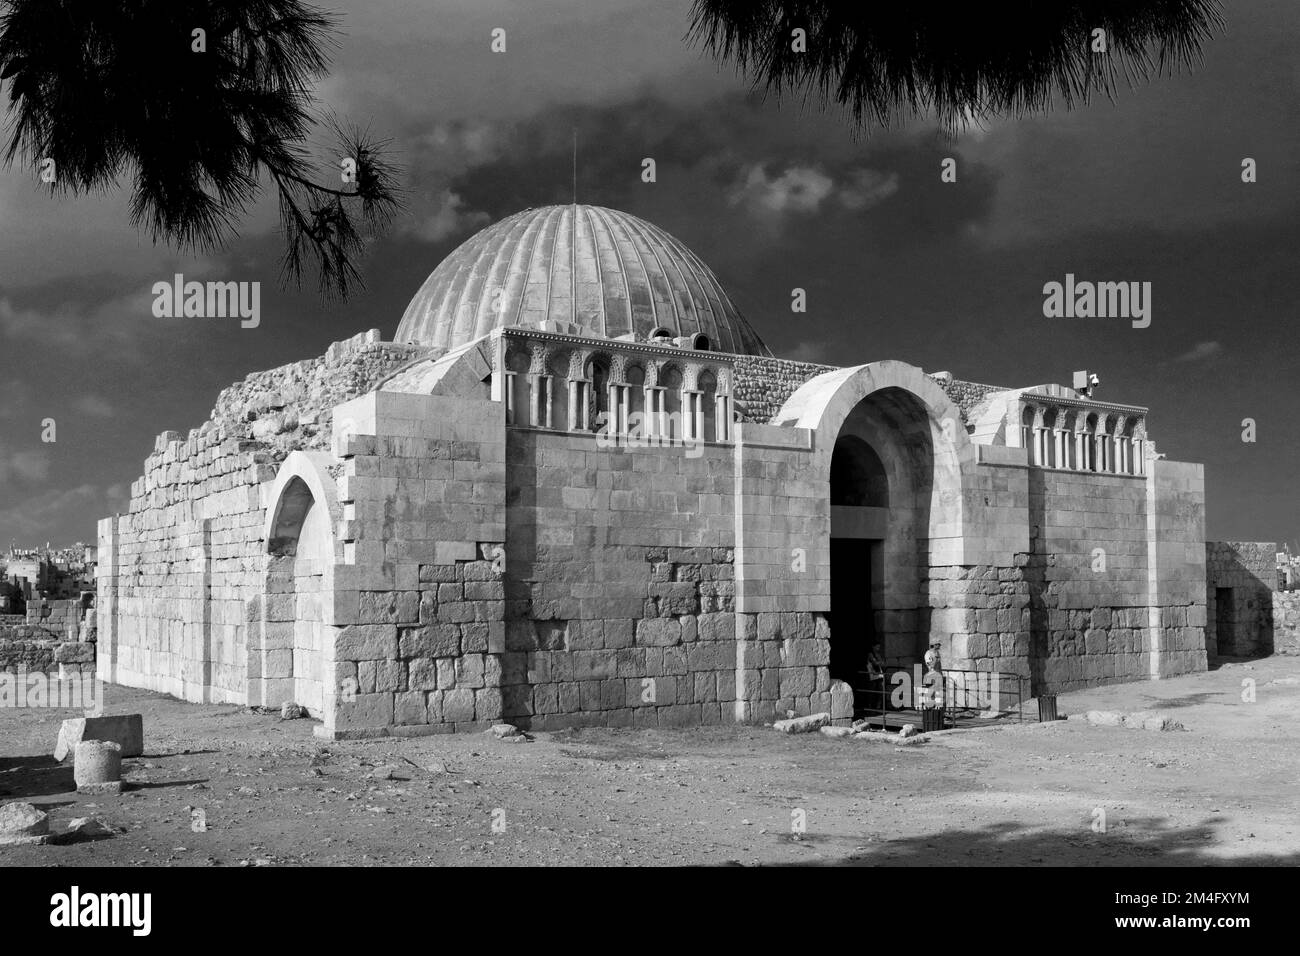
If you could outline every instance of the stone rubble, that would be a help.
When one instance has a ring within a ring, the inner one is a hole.
[[[829,713],[824,712],[805,716],[776,721],[772,726],[779,732],[789,734],[808,733],[830,725],[831,717]]]
[[[1121,727],[1154,731],[1180,731],[1188,729],[1178,721],[1166,715],[1151,711],[1143,711],[1127,713],[1094,710],[1081,714],[1068,715],[1070,720],[1082,720],[1094,726]]]

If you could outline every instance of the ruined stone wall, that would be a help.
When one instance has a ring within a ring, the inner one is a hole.
[[[26,623],[40,626],[57,634],[66,635],[71,631],[74,638],[79,631],[82,614],[80,599],[61,599],[59,600],[36,600],[29,602],[26,612]]]
[[[1300,591],[1279,591],[1272,594],[1272,615],[1274,626],[1274,653],[1292,655],[1300,655]]]
[[[733,394],[739,405],[743,406],[740,421],[765,424],[771,421],[791,395],[807,381],[837,367],[766,357],[737,355],[734,360],[735,380]]]
[[[1275,645],[1274,593],[1279,585],[1276,559],[1277,545],[1273,542],[1206,542],[1206,576],[1207,638],[1210,651],[1219,656],[1256,656],[1272,653]],[[1220,596],[1226,599],[1221,606]]]
[[[835,366],[759,356],[735,356],[735,396],[744,408],[740,421],[764,424],[770,423],[790,396],[803,384],[819,375],[840,368]],[[961,381],[946,376],[941,378],[931,375],[958,407],[967,421],[971,411],[992,392],[1005,391],[1004,387]]]
[[[63,675],[93,674],[95,670],[96,644],[92,641],[67,640],[59,634],[35,625],[0,626],[0,673],[40,673],[59,675],[61,666]]]
[[[128,513],[99,522],[98,625],[105,646],[100,656],[100,674],[104,679],[174,694],[185,699],[243,701],[246,691],[246,647],[247,603],[264,589],[266,568],[260,486],[274,477],[277,466],[293,449],[326,447],[331,439],[328,411],[336,401],[370,390],[383,376],[412,359],[414,349],[378,342],[376,331],[332,345],[324,357],[250,375],[221,393],[209,421],[185,436],[173,431],[159,434],[142,476],[134,482]]]
[[[959,409],[963,417],[967,422],[971,421],[971,414],[974,409],[981,405],[988,396],[997,392],[1006,391],[1005,387],[968,382],[947,378],[940,378],[932,376]]]

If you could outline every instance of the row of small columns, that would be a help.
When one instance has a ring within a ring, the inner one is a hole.
[[[1136,476],[1145,475],[1146,440],[1138,434],[1142,431],[1140,421],[1134,424],[1134,435],[1115,435],[1087,430],[1086,421],[1072,429],[1044,425],[1045,408],[1029,407],[1033,414],[1033,425],[1021,425],[1022,443],[1029,449],[1030,463],[1035,466]],[[1057,410],[1058,420],[1064,413]]]
[[[643,436],[691,440],[731,441],[732,435],[732,410],[731,395],[713,394],[715,427],[713,436],[706,435],[705,405],[711,393],[697,390],[678,390],[679,411],[667,408],[667,387],[641,386],[642,398]],[[637,386],[614,383],[607,386],[604,423],[590,420],[591,379],[568,379],[567,427],[569,431],[587,432],[603,428],[612,435],[629,435],[631,422],[633,389]],[[526,375],[529,385],[529,407],[526,424],[540,428],[553,429],[553,375],[530,374]],[[518,372],[506,371],[506,424],[524,425],[515,406],[515,382]]]

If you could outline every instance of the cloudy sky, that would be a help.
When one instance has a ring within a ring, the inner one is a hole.
[[[405,216],[365,263],[366,291],[343,306],[322,306],[309,285],[301,292],[279,288],[274,207],[265,202],[244,221],[240,238],[223,251],[181,257],[130,228],[123,195],[52,201],[24,169],[0,174],[0,545],[94,540],[95,519],[121,509],[157,432],[201,425],[222,387],[254,371],[321,354],[331,342],[375,326],[391,338],[408,299],[442,258],[478,228],[521,208],[571,200],[572,136],[578,131],[578,199],[631,211],[679,236],[713,267],[756,329],[778,355],[848,365],[891,357],[974,381],[1013,386],[1069,381],[1072,369],[1095,369],[1104,381],[1097,398],[1150,406],[1149,434],[1168,458],[1206,463],[1210,539],[1300,540],[1295,278],[1300,227],[1300,6],[1292,0],[1245,0],[1230,5],[1227,32],[1208,47],[1205,66],[1073,112],[992,124],[947,142],[927,122],[855,140],[842,118],[751,96],[744,82],[684,43],[690,1],[321,0],[344,18],[333,69],[318,91],[323,104],[391,139],[410,192]],[[235,320],[158,319],[151,316],[151,285],[180,271],[189,279],[262,281],[262,324],[246,330]],[[1042,286],[1069,273],[1083,279],[1152,282],[1151,327],[1138,330],[1122,319],[1044,319]],[[793,287],[808,290],[808,314],[789,312]],[[1240,182],[1242,158],[1258,161],[1258,184]],[[958,183],[940,183],[940,162],[958,160]],[[641,183],[642,158],[656,158],[658,182]],[[489,52],[490,32],[507,30],[507,53]],[[1257,443],[1241,441],[1244,418],[1257,421]],[[45,418],[57,421],[57,442],[40,441]]]

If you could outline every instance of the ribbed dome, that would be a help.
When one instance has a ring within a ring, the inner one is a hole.
[[[524,210],[482,230],[457,248],[434,270],[408,305],[396,334],[396,341],[446,349],[468,343],[499,327],[520,326],[615,339],[633,334],[642,342],[662,328],[674,337],[705,334],[713,350],[756,355],[771,354],[728,297],[712,271],[682,243],[654,225],[631,215],[595,205],[563,205]]]

